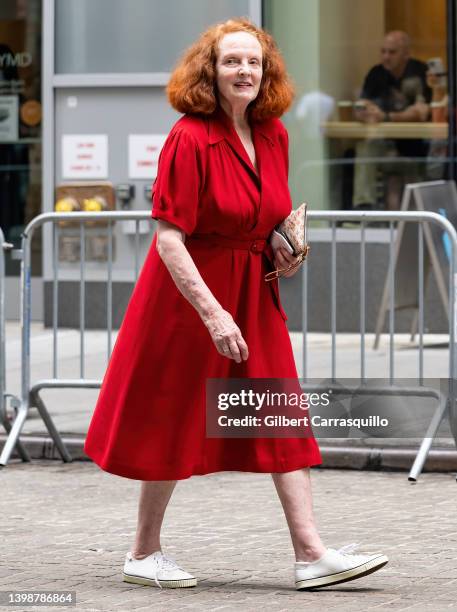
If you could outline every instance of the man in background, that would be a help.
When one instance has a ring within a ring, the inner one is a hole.
[[[366,123],[393,122],[422,122],[428,120],[431,91],[426,82],[427,64],[410,57],[410,37],[403,31],[391,31],[385,36],[381,51],[381,63],[373,67],[365,78],[359,100],[356,104],[355,116],[357,120]],[[417,159],[427,155],[428,144],[425,140],[411,139],[385,140],[380,139],[357,141],[354,181],[353,207],[361,209],[376,209],[376,188],[378,163],[382,163],[382,167],[396,193],[393,198],[387,198],[386,209],[395,209],[399,207],[399,185],[405,180],[420,180],[420,164]]]

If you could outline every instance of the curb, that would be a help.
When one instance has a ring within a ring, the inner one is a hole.
[[[327,443],[319,445],[323,460],[322,468],[356,469],[360,470],[409,471],[417,453],[417,447],[392,447],[372,446],[340,445],[333,445]],[[47,436],[22,434],[21,439],[32,459],[40,460],[44,459],[53,460],[62,460],[53,440]],[[438,447],[430,450],[423,472],[457,472],[457,450]],[[71,436],[67,434],[62,439],[74,461],[92,461],[83,451],[84,438],[78,435]],[[0,448],[6,440],[6,435],[0,435]],[[19,455],[14,451],[10,459],[19,459]]]

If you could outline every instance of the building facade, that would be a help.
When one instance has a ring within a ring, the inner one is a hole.
[[[295,205],[306,199],[313,208],[353,208],[357,170],[367,169],[366,181],[377,197],[372,206],[394,208],[406,179],[453,178],[449,159],[455,143],[455,120],[446,116],[431,115],[415,126],[415,137],[377,138],[388,143],[406,140],[425,143],[421,156],[401,154],[401,147],[387,147],[379,158],[357,159],[357,144],[366,138],[354,122],[354,103],[359,99],[367,72],[380,61],[385,32],[402,29],[411,37],[411,56],[424,63],[429,62],[439,81],[442,104],[454,109],[453,92],[455,78],[446,68],[455,69],[455,59],[447,55],[455,48],[454,31],[455,0],[296,0],[85,0],[3,0],[0,6],[0,221],[7,240],[18,246],[24,226],[39,213],[76,206],[140,209],[150,209],[150,192],[161,144],[179,115],[168,106],[164,90],[170,73],[179,55],[207,25],[243,14],[272,32],[280,46],[296,88],[295,102],[283,119],[290,134],[290,186]],[[51,316],[52,259],[50,234],[46,229],[34,239],[32,269],[33,317],[46,320]],[[70,314],[78,280],[78,238],[69,231],[60,237],[62,309]],[[133,233],[116,227],[114,281],[117,285],[119,314],[131,289]],[[88,311],[101,300],[105,279],[103,227],[89,235],[86,277],[93,289],[87,293]],[[19,314],[18,260],[7,258],[7,314],[11,319]],[[140,253],[145,254],[152,238],[149,225],[140,233]],[[66,323],[75,323],[76,312]]]

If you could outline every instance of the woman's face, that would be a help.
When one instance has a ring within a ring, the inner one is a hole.
[[[257,38],[249,33],[241,31],[227,34],[222,38],[219,44],[216,64],[217,84],[220,100],[225,101],[232,107],[245,107],[257,97],[262,79],[262,48]]]

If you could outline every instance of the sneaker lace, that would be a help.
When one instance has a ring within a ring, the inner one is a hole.
[[[163,588],[160,583],[157,576],[159,569],[183,569],[178,566],[174,560],[167,556],[162,553],[160,556],[155,556],[155,565],[154,580],[157,585],[162,589]]]
[[[360,544],[361,543],[352,543],[344,546],[338,549],[337,550],[338,553],[345,555],[351,554]]]
[[[162,562],[163,566],[167,569],[182,569],[173,559],[165,555],[162,555]]]
[[[357,554],[353,554],[353,552],[361,543],[352,543],[342,547],[337,550],[337,554],[338,553],[352,560],[352,562],[362,562],[366,561],[366,555]]]

